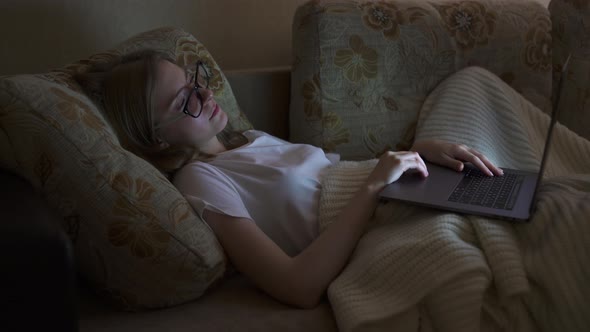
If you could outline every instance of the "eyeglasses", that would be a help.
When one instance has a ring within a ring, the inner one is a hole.
[[[201,114],[203,109],[203,102],[201,94],[198,91],[199,88],[203,88],[208,89],[209,85],[210,76],[203,63],[200,61],[196,63],[195,73],[188,73],[187,76],[190,77],[191,83],[193,83],[193,87],[188,96],[183,107],[183,113],[190,116],[194,118],[198,118]],[[189,111],[190,101],[193,95],[196,95],[199,101],[199,109],[198,113],[194,114]]]
[[[209,72],[202,61],[197,61],[194,71],[189,69],[185,71],[187,79],[193,86],[188,92],[184,92],[186,95],[182,108],[182,115],[170,119],[161,123],[155,125],[153,129],[158,129],[174,122],[187,115],[197,119],[200,116],[203,110],[203,98],[199,92],[199,89],[208,89],[209,87],[210,76]],[[197,97],[199,106],[198,112],[189,109],[194,94]]]

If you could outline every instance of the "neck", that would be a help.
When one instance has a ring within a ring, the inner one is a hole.
[[[199,148],[203,152],[214,155],[222,152],[227,151],[227,148],[221,143],[217,137],[213,137],[211,140],[204,145]]]

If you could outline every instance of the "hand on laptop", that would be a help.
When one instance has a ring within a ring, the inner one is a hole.
[[[378,163],[367,179],[367,183],[372,191],[376,193],[382,190],[387,185],[398,180],[403,173],[410,170],[413,170],[425,177],[428,177],[428,171],[424,162],[418,153],[409,151],[389,151],[381,155]]]
[[[440,140],[422,140],[414,143],[410,150],[417,152],[425,159],[430,162],[453,169],[457,171],[462,171],[464,167],[464,162],[470,162],[484,173],[490,176],[499,176],[503,175],[503,171],[492,163],[482,154],[476,150],[463,145]]]

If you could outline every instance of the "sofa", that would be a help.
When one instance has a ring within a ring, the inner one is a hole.
[[[54,285],[63,298],[51,293],[40,299],[49,308],[56,303],[65,303],[59,322],[77,320],[77,326],[67,325],[70,330],[92,331],[231,330],[337,331],[338,326],[327,298],[314,310],[293,309],[265,295],[233,269],[214,235],[165,177],[143,160],[123,149],[97,106],[71,78],[92,65],[138,49],[153,48],[166,52],[183,65],[202,59],[213,72],[212,89],[236,130],[259,129],[293,142],[312,144],[351,160],[373,158],[390,149],[407,149],[412,141],[420,107],[430,92],[445,78],[467,66],[480,66],[494,73],[542,111],[549,112],[559,73],[568,54],[573,54],[562,95],[563,119],[559,120],[581,136],[590,139],[589,51],[584,22],[590,15],[590,1],[554,0],[547,9],[534,0],[478,0],[470,1],[436,0],[421,2],[405,0],[371,2],[347,0],[325,1],[312,0],[298,8],[293,21],[293,66],[286,68],[222,71],[204,45],[191,34],[179,28],[163,27],[134,36],[113,48],[46,73],[0,77],[0,160],[5,194],[19,200],[2,200],[3,223],[18,223],[23,230],[0,235],[10,241],[40,229],[59,257],[39,248],[36,260],[27,260],[30,271],[45,271],[37,266],[47,259],[65,268],[54,272],[73,282]],[[33,289],[20,268],[6,270],[18,276],[9,280],[26,294]],[[23,320],[15,313],[12,322],[19,326],[48,326],[44,321]],[[58,232],[44,225],[60,225]],[[32,309],[43,313],[43,305]]]

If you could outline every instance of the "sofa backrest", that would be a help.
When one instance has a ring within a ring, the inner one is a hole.
[[[374,157],[389,149],[408,149],[411,143],[418,113],[425,98],[439,82],[460,69],[469,66],[481,66],[496,74],[542,110],[549,112],[552,80],[551,59],[551,23],[547,9],[535,0],[518,1],[508,0],[449,1],[443,0],[421,1],[405,0],[383,1],[339,0],[312,0],[297,10],[292,27],[294,60],[291,89],[290,122],[290,141],[317,145],[329,151],[340,153],[344,159],[361,159]]]

